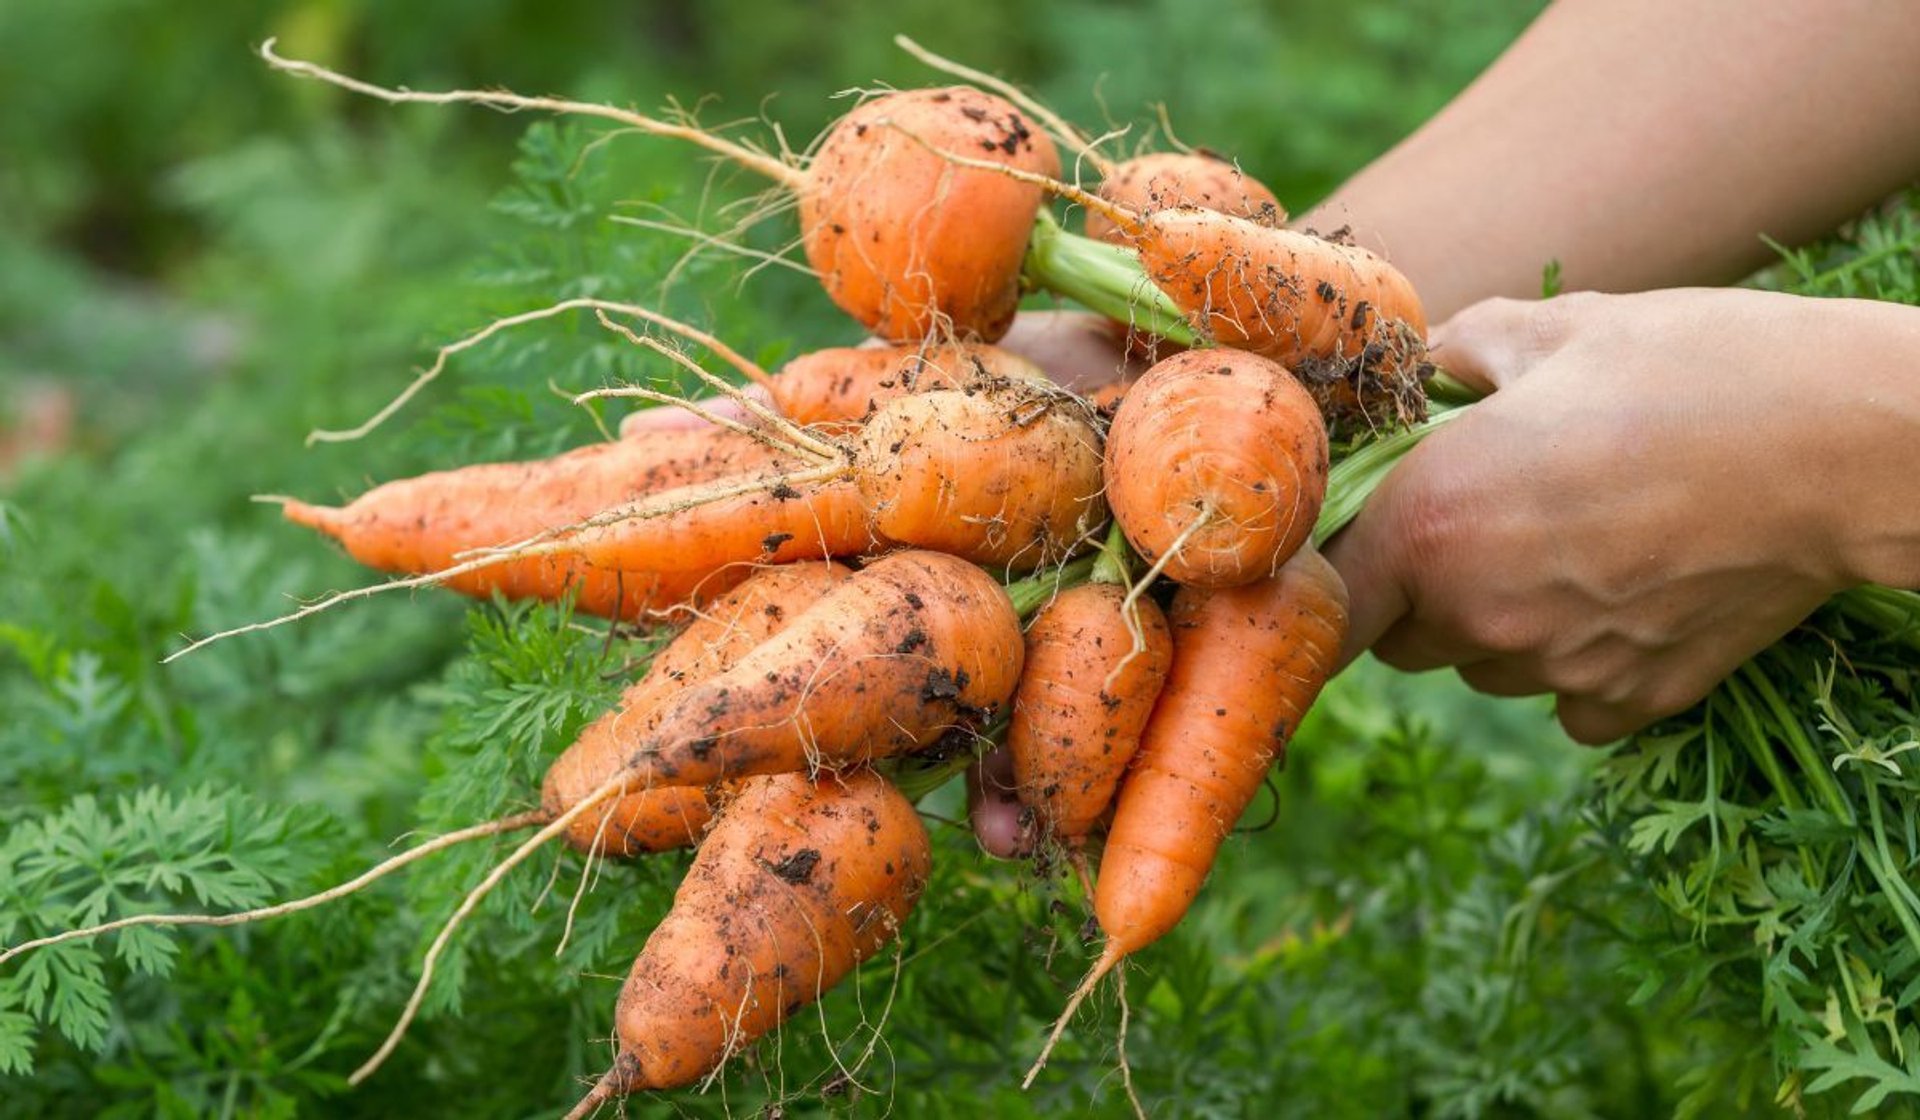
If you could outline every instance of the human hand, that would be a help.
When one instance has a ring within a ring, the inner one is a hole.
[[[1693,705],[1740,663],[1785,633],[1832,593],[1861,581],[1915,578],[1915,471],[1902,461],[1920,427],[1920,314],[1909,308],[1747,291],[1693,289],[1620,296],[1580,295],[1539,302],[1494,300],[1474,305],[1435,331],[1435,362],[1493,394],[1428,438],[1395,469],[1353,523],[1325,550],[1351,589],[1354,618],[1342,662],[1370,647],[1387,664],[1413,672],[1452,665],[1472,688],[1497,695],[1556,694],[1558,716],[1570,735],[1588,744],[1609,741]]]

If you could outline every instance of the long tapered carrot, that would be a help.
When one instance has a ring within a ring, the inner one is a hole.
[[[1105,939],[1101,954],[1071,998],[1025,1082],[1031,1084],[1084,996],[1124,958],[1161,938],[1183,918],[1207,877],[1222,843],[1252,800],[1335,666],[1347,623],[1347,597],[1339,576],[1317,551],[1303,548],[1274,578],[1230,589],[1181,588],[1171,610],[1174,649],[1171,672],[1146,727],[1139,752],[1123,782],[1100,867],[1094,910]]]

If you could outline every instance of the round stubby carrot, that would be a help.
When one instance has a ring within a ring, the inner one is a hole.
[[[749,779],[722,812],[702,844],[667,914],[648,939],[623,986],[615,1012],[619,1052],[612,1069],[573,1114],[583,1115],[611,1095],[691,1084],[826,992],[862,962],[898,937],[931,872],[928,835],[910,803],[883,778],[863,770],[811,779],[797,774]]]
[[[1075,397],[1049,387],[1007,382],[984,389],[938,389],[892,400],[861,428],[855,459],[858,483],[877,536],[967,557],[982,564],[1032,568],[1061,559],[1107,519],[1103,495],[1101,442],[1090,409]]]
[[[1043,833],[1076,847],[1108,810],[1168,672],[1172,649],[1166,618],[1152,599],[1140,598],[1128,607],[1126,587],[1097,581],[1063,591],[1037,614],[1026,633],[1026,661],[1007,730],[1006,747],[1012,758],[1017,796],[1035,813]],[[1137,611],[1138,640],[1127,620],[1128,609]]]
[[[692,623],[656,654],[645,677],[626,690],[616,707],[587,726],[575,741],[549,767],[543,783],[542,805],[552,820],[612,777],[625,765],[632,741],[673,694],[706,677],[726,670],[752,649],[775,634],[853,573],[838,563],[804,562],[758,570],[748,580],[701,611]],[[572,822],[565,836],[574,848],[617,858],[687,846],[700,836],[712,816],[708,790],[675,786],[639,791],[605,804]]]
[[[1060,167],[1055,146],[1004,99],[969,86],[900,91],[871,99],[840,118],[816,150],[799,193],[803,248],[831,299],[878,336],[906,344],[938,335],[994,341],[1007,331],[1019,302],[1021,262],[1043,196],[1037,188],[999,176],[954,168],[928,147],[961,151],[1028,172],[1057,177]]]
[[[1004,588],[974,564],[940,553],[912,550],[890,554],[859,570],[722,673],[707,677],[675,694],[633,744],[624,773],[624,792],[664,785],[703,785],[725,778],[848,766],[925,747],[947,733],[966,734],[989,720],[1011,700],[1023,662],[1020,621]]]
[[[1145,728],[1139,751],[1123,781],[1102,857],[1093,908],[1105,938],[1102,953],[1070,1000],[1028,1080],[1029,1084],[1082,999],[1121,959],[1153,943],[1179,923],[1199,891],[1223,842],[1258,790],[1335,666],[1349,617],[1346,589],[1332,566],[1310,547],[1299,550],[1275,578],[1219,591],[1186,587],[1177,592],[1172,607],[1173,656],[1170,674]]]
[[[1288,215],[1270,188],[1243,173],[1235,164],[1209,152],[1197,151],[1148,153],[1120,162],[1103,178],[1097,191],[1102,198],[1141,213],[1173,207],[1192,206],[1240,217],[1268,225],[1279,225]],[[1088,212],[1085,221],[1086,236],[1118,244],[1128,243],[1124,231],[1103,213]]]
[[[746,471],[765,469],[777,462],[779,453],[736,431],[667,431],[645,440],[624,440],[588,445],[545,460],[474,465],[385,483],[340,508],[289,500],[282,509],[286,519],[334,537],[360,563],[387,572],[426,573],[449,567],[464,550],[505,545],[582,520],[608,507]],[[715,578],[715,568],[684,569],[657,583],[542,557],[519,564],[503,564],[448,581],[447,587],[482,598],[496,593],[558,600],[569,588],[578,588],[578,609],[596,615],[631,618],[686,597],[697,587],[724,591],[725,577]]]
[[[1105,454],[1109,505],[1132,546],[1176,582],[1213,588],[1246,583],[1273,575],[1308,539],[1324,499],[1329,465],[1328,436],[1312,398],[1280,365],[1244,351],[1208,349],[1183,352],[1154,366],[1127,392],[1110,425]]]

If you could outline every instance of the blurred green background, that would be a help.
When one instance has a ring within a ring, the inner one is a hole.
[[[1540,6],[1532,2],[1217,3],[1109,2],[684,3],[60,0],[0,4],[0,801],[0,942],[156,904],[223,907],[284,896],[342,878],[410,829],[440,830],[527,804],[542,761],[610,695],[604,649],[542,612],[397,596],[161,667],[181,636],[267,616],[296,596],[365,580],[350,563],[248,499],[260,491],[329,498],[428,467],[546,452],[597,437],[596,420],[552,391],[658,372],[580,322],[526,331],[479,350],[397,421],[360,444],[303,447],[309,428],[354,423],[387,399],[435,346],[498,315],[585,292],[652,302],[699,320],[766,360],[857,335],[804,280],[706,255],[675,271],[688,244],[610,220],[663,210],[714,228],[748,184],[667,143],[462,108],[391,107],[271,72],[250,49],[272,35],[285,53],[415,89],[493,85],[636,105],[700,104],[703,120],[777,120],[797,146],[834,116],[840,90],[933,79],[890,43],[895,32],[1026,85],[1074,121],[1149,129],[1164,102],[1181,140],[1232,154],[1299,211],[1420,122],[1489,62]],[[1662,991],[1648,902],[1607,872],[1583,813],[1587,756],[1560,739],[1541,704],[1491,704],[1439,678],[1408,680],[1365,665],[1333,687],[1275,785],[1279,814],[1259,803],[1193,919],[1134,972],[1130,1054],[1140,1095],[1161,1116],[1625,1116],[1769,1108],[1757,1033],[1689,1022],[1693,994]],[[576,882],[578,863],[555,855],[468,930],[445,987],[388,1072],[356,1092],[342,1078],[385,1032],[436,921],[490,853],[474,851],[329,911],[262,927],[75,946],[0,971],[0,1094],[16,1115],[556,1115],[605,1061],[614,985],[672,888],[674,859],[605,872],[559,960],[560,913],[542,881]],[[1017,1092],[1018,1076],[1084,962],[1078,898],[1057,876],[980,859],[963,829],[937,825],[942,870],[894,975],[883,964],[703,1093],[633,1107],[638,1114],[1123,1115],[1109,998],[1085,1016],[1034,1094]],[[749,238],[770,249],[791,237],[776,221]]]

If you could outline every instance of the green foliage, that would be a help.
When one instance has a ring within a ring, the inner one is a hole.
[[[182,636],[251,621],[364,573],[246,498],[258,490],[327,498],[428,468],[542,453],[596,438],[621,406],[588,412],[564,393],[681,374],[576,314],[518,329],[456,358],[440,380],[366,441],[302,449],[304,432],[364,419],[442,345],[494,319],[577,294],[636,300],[711,327],[764,363],[857,335],[799,275],[722,256],[623,217],[728,228],[756,213],[752,184],[657,141],[474,111],[377,106],[266,72],[244,49],[271,33],[289,50],[418,87],[499,84],[649,105],[714,89],[709,121],[767,112],[799,143],[831,115],[837,88],[927,77],[888,42],[894,30],[1025,83],[1080,121],[1128,120],[1141,139],[1165,99],[1180,139],[1232,150],[1298,209],[1410,129],[1490,58],[1538,4],[1226,5],[1204,21],[1170,1],[1029,6],[640,4],[616,17],[587,2],[301,0],[262,23],[253,4],[78,0],[0,7],[8,58],[62,58],[30,83],[6,67],[0,197],[0,394],[29,377],[73,387],[85,403],[76,444],[0,485],[0,944],[130,912],[247,906],[339,883],[413,838],[531,807],[545,761],[612,697],[650,647],[561,610],[393,596],[160,665]],[[1157,1115],[1703,1116],[1903,1107],[1916,1077],[1913,900],[1876,886],[1915,858],[1912,646],[1842,663],[1808,640],[1691,719],[1608,759],[1573,749],[1538,705],[1500,704],[1364,664],[1331,688],[1277,783],[1279,823],[1235,840],[1192,920],[1131,967],[1129,1056],[1139,1092]],[[467,844],[332,907],[236,930],[132,930],[0,965],[0,1095],[22,1116],[550,1115],[604,1067],[616,983],[670,898],[686,856],[593,866],[556,847],[521,867],[467,925],[408,1041],[372,1085],[349,1091],[343,1077],[384,1035],[441,920],[520,835]],[[670,1095],[673,1114],[1121,1115],[1112,991],[1095,1000],[1032,1095],[1016,1082],[1086,960],[1084,902],[1061,874],[980,859],[951,786],[933,794],[936,876],[901,945],[701,1091]],[[1915,209],[1905,205],[1865,221],[1851,238],[1790,256],[1765,282],[1815,294],[1915,299]],[[1821,635],[1899,618],[1904,600],[1868,597],[1820,620]],[[763,253],[787,249],[791,220],[774,214],[738,234]]]
[[[1920,767],[1920,680],[1914,670],[1920,594],[1864,588],[1848,594],[1736,673],[1696,710],[1635,738],[1600,771],[1595,809],[1626,882],[1644,885],[1662,906],[1661,924],[1641,931],[1650,940],[1674,925],[1685,935],[1644,977],[1641,990],[1681,992],[1730,1026],[1758,1022],[1769,1041],[1738,1059],[1762,1067],[1746,1076],[1780,1082],[1782,1100],[1801,1108],[1914,1109],[1920,1098],[1914,1071],[1914,1001],[1920,997],[1920,904],[1911,870],[1920,858]],[[1762,281],[1810,296],[1862,296],[1920,305],[1920,209],[1908,198],[1869,215],[1833,243],[1790,254]]]

